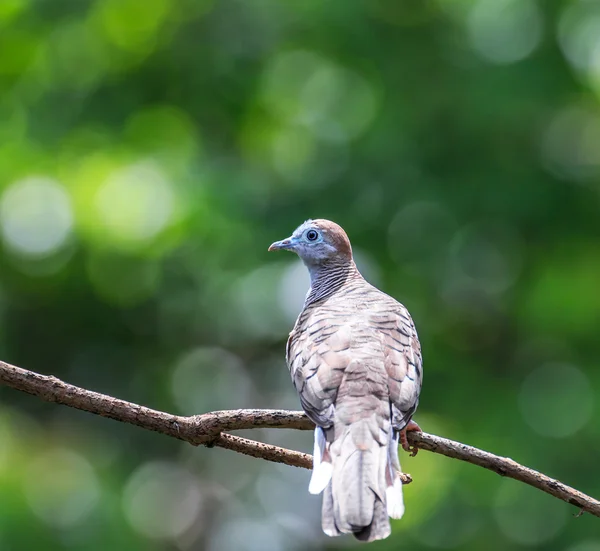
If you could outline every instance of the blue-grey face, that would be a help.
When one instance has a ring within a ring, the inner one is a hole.
[[[269,251],[278,250],[289,250],[295,252],[303,261],[308,266],[321,264],[333,258],[339,257],[340,252],[337,246],[335,236],[331,234],[331,229],[314,220],[308,220],[298,227],[291,236],[283,240],[275,242],[269,247]]]

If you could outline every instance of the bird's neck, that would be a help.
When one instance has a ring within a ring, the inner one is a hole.
[[[338,290],[349,281],[355,279],[362,277],[353,260],[344,262],[334,263],[335,262],[315,265],[307,265],[310,275],[311,281],[311,285],[305,301],[305,308],[311,304],[330,296]]]

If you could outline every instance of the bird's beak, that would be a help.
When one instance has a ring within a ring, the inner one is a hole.
[[[268,251],[282,250],[291,249],[294,245],[292,238],[291,237],[283,240],[272,243],[268,249]]]

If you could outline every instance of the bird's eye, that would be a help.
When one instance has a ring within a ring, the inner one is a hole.
[[[309,230],[306,234],[306,237],[308,241],[316,241],[319,235],[317,231],[313,230]]]

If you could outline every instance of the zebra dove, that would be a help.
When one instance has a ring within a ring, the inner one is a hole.
[[[389,517],[400,519],[404,512],[398,448],[399,439],[405,449],[416,452],[406,441],[406,430],[421,430],[411,419],[417,407],[422,379],[422,361],[420,345],[412,319],[405,307],[367,282],[355,266],[348,237],[340,226],[329,220],[306,220],[289,238],[273,243],[268,250],[289,250],[297,253],[309,270],[311,285],[301,312],[287,342],[286,360],[304,412],[316,423],[313,466],[309,492],[315,494],[323,492],[322,528],[329,537],[351,532],[360,541],[370,541],[387,538],[391,531]]]

